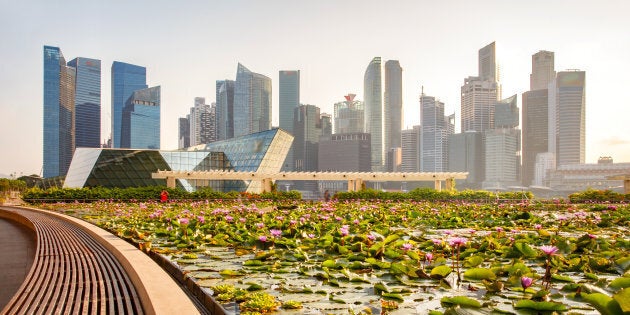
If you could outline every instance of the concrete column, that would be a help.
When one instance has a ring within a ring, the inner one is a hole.
[[[264,178],[260,181],[262,181],[262,192],[271,192],[272,188],[272,179],[270,178]]]
[[[348,191],[350,192],[355,191],[355,181],[353,180],[348,180]]]
[[[625,179],[624,182],[624,193],[626,194],[630,194],[630,179]]]
[[[362,190],[363,182],[363,180],[361,179],[356,179],[355,182],[355,190],[358,191]]]
[[[435,180],[434,184],[435,190],[440,191],[441,191],[441,180]]]
[[[166,183],[168,188],[176,188],[176,178],[174,177],[166,177]]]
[[[445,181],[446,186],[446,190],[451,191],[454,189],[454,178],[447,178]]]

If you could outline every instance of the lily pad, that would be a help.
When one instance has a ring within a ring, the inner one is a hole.
[[[529,309],[539,311],[566,311],[567,307],[563,304],[555,302],[550,302],[546,301],[538,302],[530,300],[519,300],[515,305],[515,309]]]
[[[464,307],[477,308],[481,308],[482,306],[480,302],[471,298],[464,296],[456,296],[454,297],[443,297],[440,301],[442,304],[447,305],[458,305]]]
[[[494,280],[496,279],[496,275],[489,269],[485,268],[473,268],[466,270],[464,273],[464,278],[470,280]]]
[[[626,288],[630,287],[630,278],[626,277],[620,277],[610,282],[609,287],[616,289],[619,289]]]
[[[630,288],[626,288],[624,289],[613,296],[613,300],[617,301],[623,312],[630,312]]]
[[[602,293],[594,293],[590,294],[582,294],[582,296],[587,303],[594,307],[603,315],[609,315],[622,314],[622,310],[618,302],[609,296]]]
[[[452,271],[450,267],[443,265],[442,266],[438,266],[432,269],[430,274],[431,278],[438,279],[442,279],[448,276]]]

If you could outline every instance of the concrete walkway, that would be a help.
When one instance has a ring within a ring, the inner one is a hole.
[[[11,220],[0,218],[0,310],[6,306],[11,298],[18,290],[29,272],[34,260],[34,255],[36,243],[35,232],[22,225]]]

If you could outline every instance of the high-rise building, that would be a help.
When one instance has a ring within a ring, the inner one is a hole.
[[[319,140],[324,134],[323,132],[329,133],[325,136],[329,136],[332,130],[329,115],[321,115],[319,107],[312,105],[301,105],[294,109],[294,124],[293,131],[294,141],[292,146],[294,153],[293,157],[294,161],[293,166],[293,170],[298,172],[309,171],[317,171],[318,165],[318,148]],[[308,191],[317,191],[317,183],[314,181],[298,181],[295,184],[298,189]],[[323,116],[328,118],[322,119]]]
[[[122,126],[123,112],[128,100],[135,91],[148,88],[146,81],[146,68],[141,66],[115,61],[114,61],[111,68],[111,125],[112,148],[121,148],[122,138]]]
[[[445,172],[448,168],[448,139],[454,129],[452,126],[454,122],[450,120],[449,116],[444,116],[444,104],[432,96],[420,94],[420,107],[422,132],[420,152],[420,171],[427,172]]]
[[[372,143],[371,144],[372,155],[371,155],[372,171],[384,171],[385,156],[384,143],[385,139],[383,113],[383,93],[382,70],[381,57],[374,57],[368,66],[364,75],[364,87],[365,107],[364,114],[365,132],[370,134]]]
[[[448,170],[451,172],[469,172],[468,177],[461,183],[467,188],[480,188],[483,180],[485,171],[483,137],[481,132],[472,131],[462,132],[463,133],[454,134],[449,137],[448,147],[449,149]]]
[[[576,70],[558,72],[556,82],[555,115],[556,127],[556,158],[557,166],[572,164],[585,164],[585,111],[585,72]]]
[[[216,92],[216,117],[217,139],[220,140],[226,140],[234,137],[234,85],[235,81],[229,80],[219,80],[215,82],[217,87]]]
[[[300,104],[300,70],[281,70],[279,73],[279,127],[293,135],[293,115],[294,111]],[[287,155],[286,159],[283,165],[282,171],[293,171],[293,149],[291,149]]]
[[[496,53],[496,44],[497,43],[493,42],[480,49],[478,54],[478,58],[479,78],[484,81],[500,82],[500,75],[499,66],[497,62]]]
[[[549,51],[540,51],[532,56],[532,72],[530,75],[530,91],[540,90],[544,90],[548,89],[549,83],[553,81],[556,75],[554,61],[554,53]]]
[[[503,100],[495,104],[495,110],[494,121],[495,129],[485,131],[485,177],[482,188],[486,189],[504,189],[508,187],[517,185],[520,178],[520,130],[516,128],[519,124],[519,111],[517,105],[517,96],[515,95]]]
[[[556,73],[554,67],[554,53],[547,51],[540,51],[532,56],[532,72],[530,75],[530,90],[522,94],[522,184],[528,186],[532,184],[536,172],[535,167],[537,159],[537,155],[549,151],[549,96],[550,94],[548,88],[550,83],[555,82]],[[551,94],[555,95],[555,88]]]
[[[67,63],[76,70],[75,93],[75,147],[86,147],[99,148],[101,143],[101,60],[78,57]]]
[[[385,133],[384,148],[388,151],[393,148],[401,148],[401,133],[403,125],[403,113],[402,90],[402,69],[398,60],[389,60],[385,62],[384,71],[385,75],[384,86],[384,125]]]
[[[300,70],[283,70],[279,72],[279,127],[292,134],[293,126],[293,115],[294,109],[300,105]]]
[[[75,125],[75,97],[76,69],[66,65],[65,58],[58,47],[44,46],[43,51],[44,68],[43,101],[43,177],[65,176],[70,164],[75,146]]]
[[[179,118],[179,122],[178,145],[178,149],[181,149],[190,147],[190,132],[189,115],[186,116],[188,117],[183,117]]]
[[[370,158],[371,154],[371,144],[370,135],[366,133],[336,133],[326,137],[322,137],[319,142],[318,149],[318,170],[322,172],[336,171],[357,172],[371,172],[371,166]],[[319,181],[319,192],[329,190],[329,192],[343,191],[347,190],[347,183],[338,181]]]
[[[160,119],[161,97],[161,90],[160,86],[148,88],[134,91],[132,95],[128,99],[122,116],[121,148],[144,149],[160,149]]]
[[[345,101],[336,103],[334,105],[334,134],[351,133],[363,133],[364,129],[364,106],[363,102],[354,99],[356,95],[354,94],[349,94],[345,96]]]
[[[401,172],[420,172],[420,146],[422,134],[422,129],[420,125],[416,125],[411,129],[403,130],[401,134],[402,155],[401,162]]]
[[[272,109],[272,92],[271,79],[261,74],[254,73],[239,63],[237,69],[237,73],[234,92],[234,137],[245,135],[271,129]]]
[[[190,146],[210,143],[217,140],[216,133],[216,102],[211,105],[205,103],[205,98],[196,96],[194,106],[190,109],[190,113],[188,116],[189,122],[190,142]]]

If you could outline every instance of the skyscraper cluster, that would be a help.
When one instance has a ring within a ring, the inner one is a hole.
[[[44,46],[44,72],[43,177],[64,176],[68,170],[75,148],[80,147],[89,147],[93,148],[101,146],[101,60],[79,57],[67,63],[59,47]],[[146,83],[146,68],[134,65],[115,61],[111,67],[112,101],[111,146],[117,148],[160,149],[160,86],[149,88]]]

